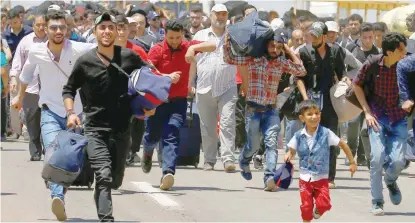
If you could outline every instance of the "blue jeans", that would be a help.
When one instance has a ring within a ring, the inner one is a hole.
[[[381,127],[377,133],[373,128],[369,128],[369,137],[371,146],[370,159],[370,179],[371,185],[372,203],[384,203],[383,195],[382,174],[382,168],[385,169],[384,182],[388,185],[394,183],[403,169],[405,164],[404,156],[404,152],[406,148],[408,132],[407,129],[407,119],[400,120],[392,124],[387,117],[378,118],[378,121]]]
[[[247,134],[247,142],[244,147],[241,156],[240,160],[243,164],[248,165],[252,159],[253,155],[256,153],[260,146],[261,131],[264,138],[265,149],[266,157],[266,163],[264,177],[265,181],[268,177],[273,176],[276,169],[277,160],[278,156],[277,149],[277,140],[280,130],[280,122],[279,113],[278,109],[274,109],[263,112],[252,111],[248,106],[245,112],[245,127]]]
[[[302,122],[299,120],[290,120],[286,118],[285,119],[286,123],[285,132],[285,143],[288,144],[288,143],[297,131],[299,131],[303,126]],[[286,146],[286,153],[289,149],[288,146],[287,148]]]
[[[53,112],[48,109],[42,108],[41,113],[41,123],[40,121],[41,129],[41,134],[44,148],[46,153],[49,148],[50,144],[54,141],[57,135],[61,130],[67,130],[66,123],[66,119],[59,116]],[[51,193],[51,198],[58,197],[64,201],[64,187],[60,185],[56,184],[52,182],[48,182]]]
[[[146,128],[144,136],[143,145],[145,154],[151,155],[161,138],[162,141],[162,168],[163,174],[170,173],[175,174],[177,157],[179,148],[180,138],[179,131],[186,119],[187,103],[187,98],[180,98],[163,104],[158,107],[154,116],[150,117],[146,120]]]

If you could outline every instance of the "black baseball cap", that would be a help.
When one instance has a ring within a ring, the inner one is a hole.
[[[284,29],[276,29],[274,32],[274,40],[280,43],[288,43],[289,38],[288,36],[288,32]]]
[[[105,12],[96,18],[94,23],[95,25],[96,26],[103,22],[104,21],[110,21],[115,24],[117,24],[117,21],[114,16],[107,12]]]

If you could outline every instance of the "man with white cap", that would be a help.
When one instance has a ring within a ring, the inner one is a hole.
[[[336,44],[340,46],[341,45],[337,42],[339,30],[339,25],[334,21],[328,21],[325,23],[328,29],[327,36],[327,42],[330,44]],[[343,49],[345,54],[344,63],[350,67],[352,67],[354,69],[360,69],[362,66],[362,62],[361,62],[350,52],[344,48],[342,46],[342,50]]]
[[[217,47],[215,52],[199,54],[196,56],[197,66],[197,92],[196,101],[201,121],[202,144],[203,146],[205,159],[204,170],[213,170],[216,162],[216,158],[218,150],[217,145],[218,136],[216,130],[218,115],[220,116],[220,128],[219,137],[221,145],[221,156],[224,166],[225,172],[233,172],[235,169],[234,161],[235,139],[235,110],[236,102],[238,98],[236,82],[236,66],[227,64],[223,60],[223,47],[226,29],[226,25],[228,16],[228,11],[225,5],[221,4],[216,4],[212,9],[210,14],[211,24],[210,28],[202,30],[196,33],[193,40],[215,42]],[[189,77],[189,87],[191,87],[195,77]]]

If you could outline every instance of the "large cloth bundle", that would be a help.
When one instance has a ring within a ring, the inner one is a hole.
[[[387,24],[389,31],[394,32],[403,33],[408,30],[407,24],[406,21],[407,17],[415,11],[415,4],[411,4],[413,5],[409,5],[401,7],[395,8],[389,11],[384,15],[382,17],[379,21],[384,22]]]
[[[267,25],[260,20],[257,12],[252,12],[241,22],[235,24],[228,27],[228,34],[230,38],[231,48],[233,54],[240,56],[247,56],[260,57],[264,55],[266,51],[267,47],[266,47],[269,40],[273,39],[274,33],[272,29]]]
[[[142,68],[134,71],[129,75],[129,81],[128,92],[132,97],[131,107],[134,115],[139,117],[144,115],[143,109],[151,110],[155,108],[163,102],[167,101],[169,94],[170,88],[172,83],[170,77],[157,75],[154,71],[147,67]]]
[[[80,132],[76,133],[73,131],[67,131],[63,130],[58,133],[55,139],[51,144],[49,148],[47,148],[45,153],[44,164],[42,172],[42,178],[47,181],[50,181],[63,186],[68,187],[74,182],[81,172],[85,159],[86,148],[88,141],[85,137],[80,134]]]

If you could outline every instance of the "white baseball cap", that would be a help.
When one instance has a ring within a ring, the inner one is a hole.
[[[129,17],[126,18],[129,24],[132,23],[137,23],[133,18]]]
[[[338,34],[339,30],[339,25],[334,21],[328,21],[326,22],[325,23],[326,27],[327,25],[328,31],[330,31],[337,32]]]
[[[277,29],[283,29],[285,26],[283,20],[280,18],[275,18],[272,20],[270,25],[274,32]]]
[[[211,11],[214,12],[228,12],[227,7],[223,4],[217,4],[215,5],[214,5]]]

